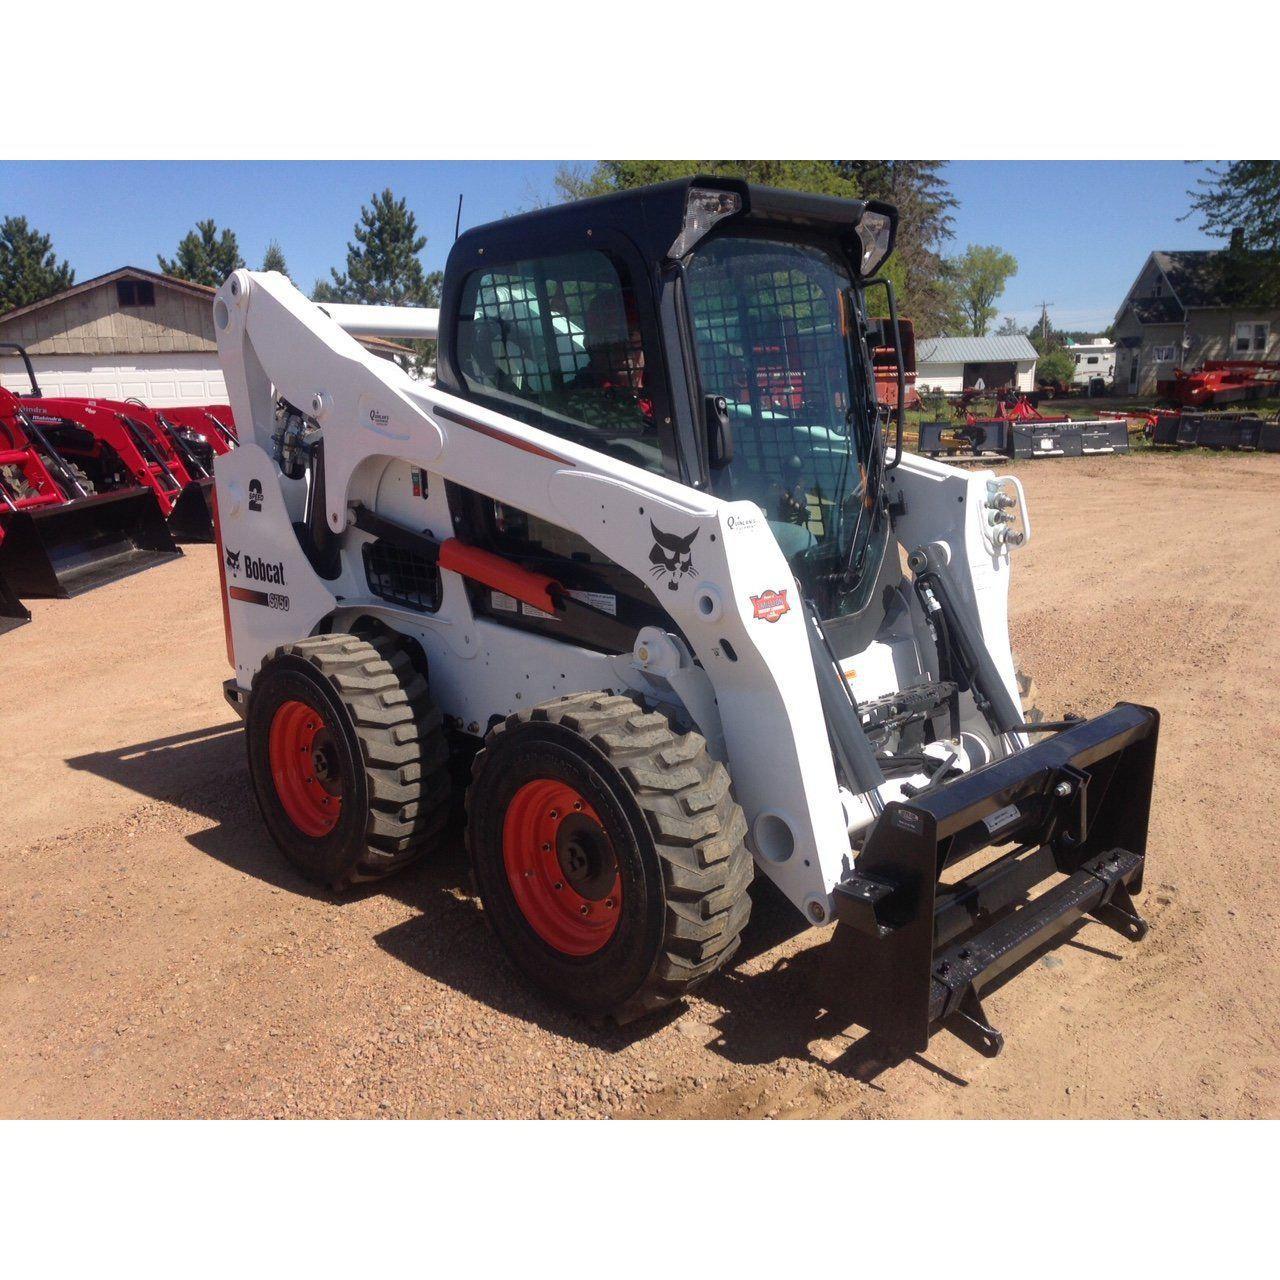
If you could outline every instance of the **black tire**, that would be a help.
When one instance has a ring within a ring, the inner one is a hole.
[[[97,492],[96,487],[85,471],[78,465],[74,463],[66,464],[76,480],[87,495],[92,495]]]
[[[701,734],[677,732],[665,716],[646,712],[630,697],[591,693],[564,697],[511,717],[491,731],[474,762],[467,802],[467,840],[477,887],[493,930],[517,968],[538,987],[581,1013],[625,1022],[672,1003],[719,969],[734,953],[751,908],[748,890],[755,868],[745,844],[746,822],[733,796],[726,767],[710,758]],[[592,954],[569,954],[540,937],[517,900],[504,856],[504,833],[513,799],[527,786],[547,779],[569,785],[594,810],[615,865],[621,903],[611,936]]]
[[[96,487],[82,467],[75,463],[64,460],[65,465],[87,495],[91,495],[97,492]],[[51,458],[46,455],[40,454],[41,459],[54,478],[55,483],[58,483],[58,471]],[[73,490],[66,495],[70,500],[78,496]],[[59,489],[63,487],[59,482]]]
[[[336,891],[395,872],[437,847],[449,815],[450,782],[447,742],[440,713],[403,645],[392,635],[364,638],[346,634],[320,635],[281,647],[265,660],[252,685],[246,715],[246,739],[251,780],[266,826],[288,860],[307,878]],[[322,833],[302,829],[288,811],[272,769],[271,731],[279,713],[288,703],[301,703],[319,713],[323,737],[324,788],[341,802],[332,829]]]

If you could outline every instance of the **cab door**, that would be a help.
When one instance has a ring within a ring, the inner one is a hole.
[[[453,341],[455,394],[618,460],[663,475],[678,476],[671,413],[652,299],[640,261],[624,240],[602,233],[585,245],[547,247],[546,253],[504,258],[487,250],[460,283]],[[624,636],[667,618],[647,584],[610,561],[578,534],[474,491],[450,486],[450,506],[459,517],[458,535],[534,571],[555,578],[574,596],[625,625]],[[495,621],[614,651],[619,648],[619,628],[610,626],[601,633],[547,614],[497,591],[473,588],[473,607]]]

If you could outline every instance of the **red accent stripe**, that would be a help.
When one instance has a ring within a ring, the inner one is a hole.
[[[227,657],[231,668],[235,669],[235,663],[225,566],[225,557],[219,519],[217,493],[215,486],[213,494],[212,510],[219,578]]]
[[[571,461],[557,454],[532,443],[490,427],[439,406],[435,406],[433,413],[499,442],[534,455],[569,466],[574,465]]]
[[[439,563],[441,568],[453,571],[548,613],[557,612],[551,590],[560,586],[554,579],[533,573],[493,553],[463,543],[456,539],[450,539],[440,544]]]

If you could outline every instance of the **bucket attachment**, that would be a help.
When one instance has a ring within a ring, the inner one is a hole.
[[[870,1030],[879,1062],[895,1061],[925,1048],[932,1032],[944,1023],[980,1052],[994,1057],[1004,1042],[982,1011],[981,993],[1005,973],[1089,915],[1135,941],[1147,931],[1130,898],[1141,888],[1159,719],[1157,711],[1123,702],[1102,716],[1057,727],[1052,736],[905,803],[888,803],[856,861],[856,873],[835,888],[837,911],[858,985],[874,992],[875,1007],[861,1009],[857,1019]],[[997,857],[983,857],[988,849],[1012,845]],[[957,876],[948,872],[961,864],[975,868]]]
[[[14,629],[30,621],[30,613],[21,602],[8,583],[4,576],[0,573],[0,635]]]
[[[0,573],[13,593],[21,597],[67,598],[180,555],[153,494],[149,489],[131,488],[94,495],[71,502],[13,512],[5,517],[3,539],[0,543]]]
[[[207,543],[215,541],[212,505],[212,477],[191,481],[183,488],[168,517],[168,525],[173,538],[179,542]]]

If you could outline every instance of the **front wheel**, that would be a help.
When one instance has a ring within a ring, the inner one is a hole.
[[[495,933],[517,969],[553,997],[590,1016],[611,1015],[621,1023],[678,1000],[732,957],[749,914],[753,863],[744,843],[747,828],[723,765],[711,759],[700,734],[676,732],[664,716],[646,712],[630,697],[592,693],[569,696],[508,718],[491,732],[474,765],[468,800],[468,843],[479,893]]]

